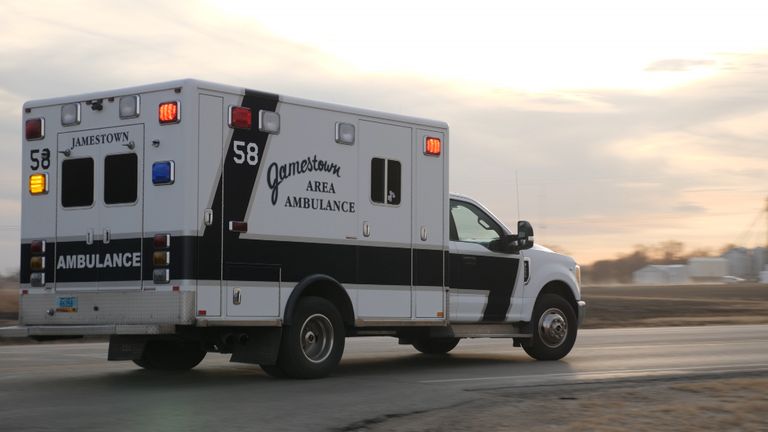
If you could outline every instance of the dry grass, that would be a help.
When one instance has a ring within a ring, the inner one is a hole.
[[[423,413],[391,417],[359,429],[369,431],[507,431],[512,430],[617,432],[631,430],[656,431],[747,431],[768,430],[768,377],[709,379],[691,382],[635,384],[618,388],[588,387],[545,388],[511,391],[507,390],[485,393],[470,403]]]

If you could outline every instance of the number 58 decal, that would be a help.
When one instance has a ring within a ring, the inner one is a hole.
[[[259,152],[257,144],[252,142],[246,143],[242,141],[234,141],[233,145],[234,155],[233,159],[236,164],[242,164],[246,162],[250,165],[255,166],[259,160]]]
[[[50,166],[50,150],[46,148],[42,149],[35,149],[31,150],[30,155],[31,164],[30,167],[33,170],[44,169],[48,169]]]

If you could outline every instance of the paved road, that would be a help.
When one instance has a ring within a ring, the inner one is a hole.
[[[227,356],[211,354],[195,371],[166,374],[143,371],[129,362],[106,362],[106,343],[6,346],[0,347],[0,431],[108,430],[113,431],[198,430],[357,430],[359,425],[373,419],[466,404],[484,390],[536,386],[556,386],[578,382],[631,382],[648,379],[681,379],[704,375],[768,373],[768,325],[589,330],[582,331],[574,351],[562,362],[534,362],[507,340],[465,340],[447,357],[426,357],[390,338],[364,338],[347,340],[347,351],[335,376],[315,381],[276,380],[264,375],[258,367],[227,363]]]

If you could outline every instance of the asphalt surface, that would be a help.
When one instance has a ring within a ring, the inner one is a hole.
[[[130,362],[106,362],[107,344],[99,343],[0,346],[0,431],[108,430],[112,431],[211,430],[341,430],[365,430],[367,424],[379,424],[389,418],[449,407],[458,410],[476,399],[479,392],[503,389],[522,392],[533,387],[549,387],[553,392],[575,383],[592,383],[596,385],[627,385],[646,380],[678,380],[768,373],[768,325],[582,330],[573,353],[560,362],[535,362],[508,340],[465,340],[447,357],[422,356],[409,346],[399,346],[393,338],[368,338],[348,339],[346,353],[336,373],[330,378],[308,381],[277,380],[267,376],[256,366],[228,363],[227,356],[210,354],[198,368],[186,373],[155,373],[142,370]]]

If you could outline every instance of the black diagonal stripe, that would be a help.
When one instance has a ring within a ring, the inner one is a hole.
[[[469,290],[488,291],[488,299],[482,321],[504,321],[509,310],[517,276],[519,259],[513,258],[454,254],[450,254],[450,287]],[[471,264],[467,264],[464,258],[469,256]]]
[[[253,123],[250,129],[235,129],[226,148],[223,173],[219,180],[210,208],[214,209],[213,223],[206,228],[199,242],[198,279],[221,280],[222,248],[222,226],[224,226],[224,245],[230,243],[238,238],[238,234],[229,232],[227,226],[229,221],[243,221],[245,216],[267,143],[268,133],[258,132],[258,116],[259,110],[275,111],[279,99],[277,95],[249,90],[246,90],[240,106],[251,108]],[[255,165],[251,165],[246,162],[242,164],[235,163],[234,141],[243,141],[247,150],[248,143],[254,143],[258,146],[259,162]],[[225,260],[227,255],[225,246]]]

